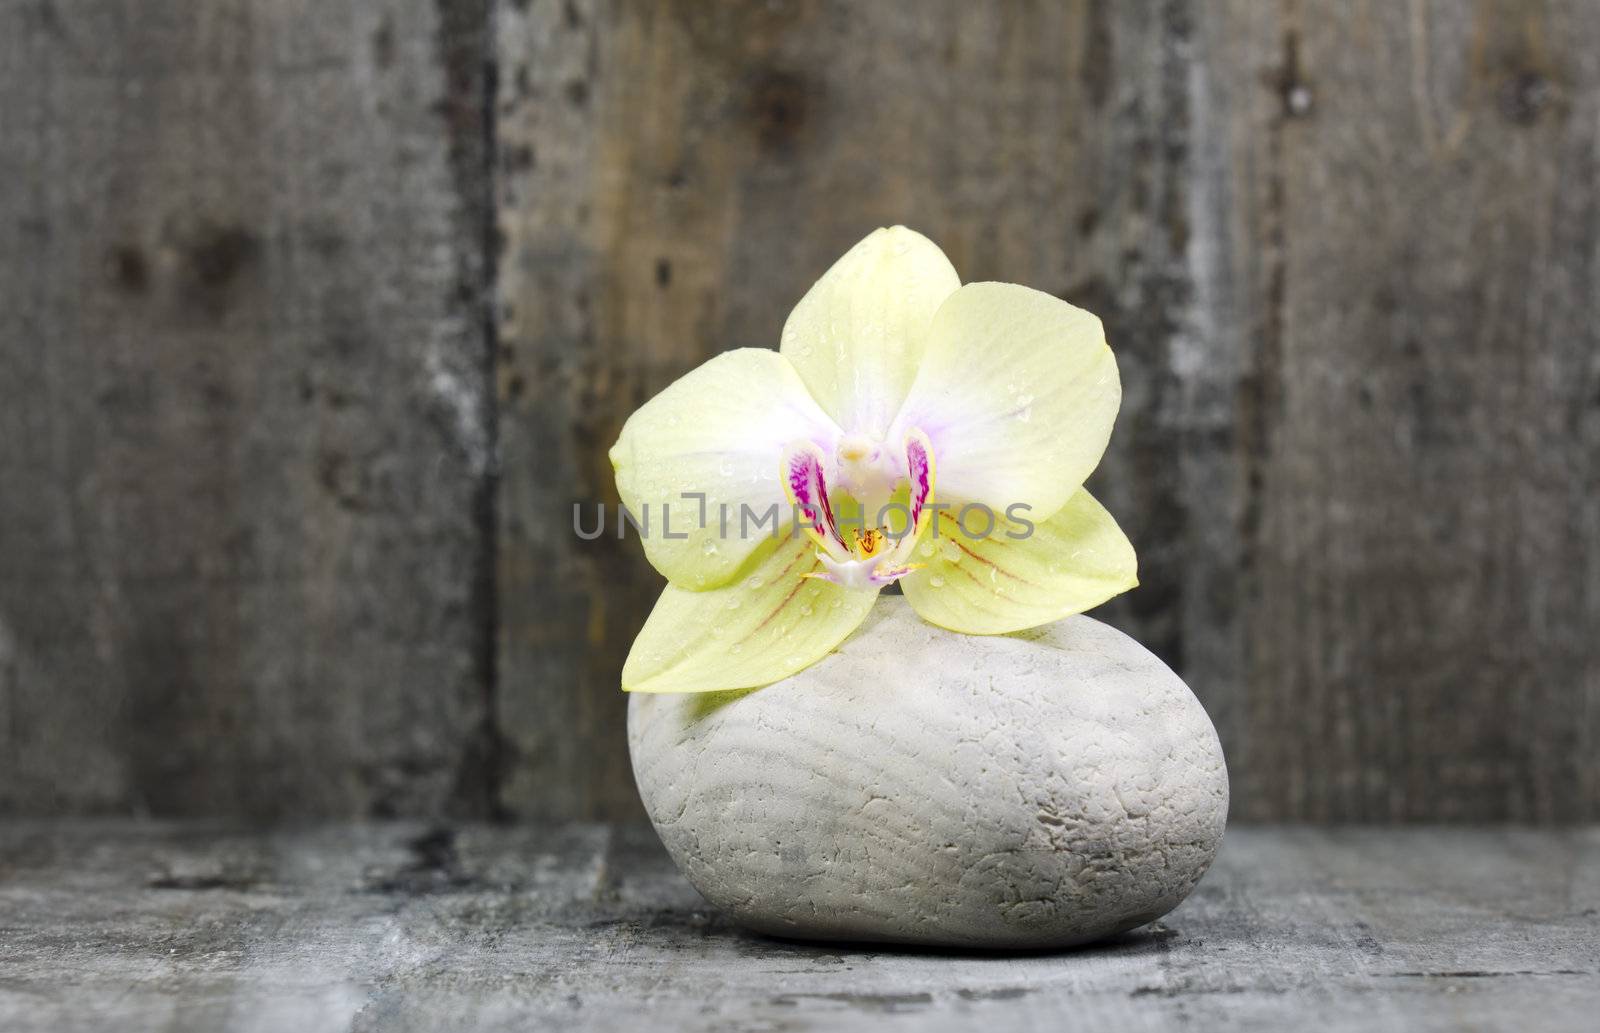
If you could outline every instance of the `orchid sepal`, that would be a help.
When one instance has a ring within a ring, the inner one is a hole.
[[[635,692],[707,692],[764,686],[800,671],[833,650],[865,619],[878,593],[850,590],[806,575],[819,567],[813,542],[792,533],[762,546],[733,582],[713,590],[693,591],[667,585],[630,650],[622,675],[622,689]]]
[[[1039,626],[1092,608],[1138,585],[1136,552],[1112,516],[1085,490],[1080,489],[1055,514],[1031,528],[1002,518],[991,535],[979,540],[962,534],[957,517],[941,512],[932,533],[918,549],[926,567],[901,581],[903,591],[918,614],[937,626],[968,634],[1005,634]]]

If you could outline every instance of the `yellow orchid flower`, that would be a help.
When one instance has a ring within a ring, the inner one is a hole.
[[[882,587],[895,581],[924,620],[961,633],[998,634],[1030,628],[1088,609],[1137,584],[1134,550],[1110,515],[1081,487],[1104,453],[1121,398],[1117,368],[1097,317],[1045,293],[1003,282],[962,284],[942,250],[920,234],[900,226],[877,230],[846,253],[802,298],[783,328],[780,350],[738,349],[718,355],[674,383],[630,417],[610,454],[622,502],[633,513],[672,507],[664,531],[641,535],[648,559],[669,582],[626,658],[623,689],[651,692],[717,691],[765,685],[800,671],[830,652],[863,621]]]

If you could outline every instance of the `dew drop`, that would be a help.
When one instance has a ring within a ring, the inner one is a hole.
[[[726,608],[729,610],[734,610],[739,608],[741,604],[741,600],[736,596],[727,599]]]
[[[942,576],[938,575],[932,575],[930,578],[930,585],[935,588],[939,588],[944,586],[946,582]]]
[[[760,576],[752,576],[745,581],[746,588],[753,590],[759,589],[764,583]]]
[[[712,555],[718,552],[718,547],[714,539],[706,538],[702,544],[702,552],[707,555]]]

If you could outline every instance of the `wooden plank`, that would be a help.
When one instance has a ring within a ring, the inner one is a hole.
[[[485,339],[479,304],[484,216],[482,4],[440,9],[427,2],[41,0],[0,6],[0,485],[0,811],[147,811],[163,814],[291,814],[480,813],[487,807],[485,492],[491,465]]]
[[[1185,486],[1213,484],[1230,412],[1214,398],[1212,367],[1177,361],[1185,315],[1185,20],[1180,9],[1123,4],[803,3],[784,5],[627,4],[538,0],[501,6],[498,19],[498,178],[501,426],[505,461],[500,493],[498,715],[509,762],[501,800],[513,814],[559,816],[636,814],[617,681],[623,656],[661,586],[634,540],[578,541],[570,528],[572,503],[616,502],[606,451],[630,411],[690,368],[727,347],[775,345],[789,308],[838,255],[876,226],[906,222],[944,245],[964,278],[1014,280],[1056,292],[1102,313],[1121,352],[1129,404],[1104,477],[1095,483],[1145,551],[1145,589],[1106,612],[1170,658],[1182,660],[1180,611],[1196,615],[1187,633],[1198,638],[1229,627],[1227,615],[1180,603],[1217,579],[1229,556],[1216,525],[1192,521]]]
[[[1416,3],[1328,5],[1206,4],[1199,15],[1196,117],[1204,249],[1196,252],[1206,351],[1248,346],[1236,400],[1239,572],[1226,592],[1240,608],[1234,814],[1249,818],[1574,820],[1600,815],[1600,570],[1593,547],[1600,537],[1600,411],[1594,355],[1600,344],[1600,197],[1595,190],[1600,135],[1600,10],[1579,2]]]
[[[640,813],[627,763],[620,665],[640,620],[658,591],[636,541],[620,542],[608,535],[588,544],[573,533],[572,505],[616,498],[606,454],[624,415],[644,397],[641,347],[601,328],[619,301],[604,256],[601,191],[626,189],[627,170],[612,166],[627,140],[601,136],[597,111],[614,105],[600,72],[616,77],[610,32],[617,17],[590,3],[501,4],[496,13],[496,216],[502,245],[497,268],[498,407],[503,459],[498,493],[496,726],[505,756],[497,803],[514,814],[566,817]]]
[[[1216,865],[1191,899],[1159,923],[1096,946],[1057,954],[962,954],[778,941],[743,932],[709,910],[674,870],[648,826],[560,825],[485,826],[357,825],[274,831],[219,825],[13,822],[0,827],[0,908],[6,928],[0,1026],[10,1031],[292,1029],[296,1030],[713,1029],[1058,1029],[1064,1021],[1102,1029],[1282,1029],[1307,1025],[1335,1031],[1590,1030],[1600,992],[1600,829],[1250,829],[1230,834]]]

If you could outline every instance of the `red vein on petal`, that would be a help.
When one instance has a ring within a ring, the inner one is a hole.
[[[992,584],[987,583],[981,579],[973,572],[955,563],[950,563],[949,567],[962,574],[979,586],[988,589],[993,588]]]
[[[752,631],[738,641],[743,643],[765,628],[778,614],[782,612],[798,593],[808,582],[802,577],[796,579],[795,585],[791,590],[772,612],[767,615]],[[813,553],[813,563],[808,573],[821,567],[821,562]],[[795,566],[792,562],[778,578],[779,580]],[[804,556],[803,552],[801,557],[797,557],[797,561]]]
[[[802,548],[791,562],[776,576],[775,580],[780,580],[785,576],[800,562],[805,558],[807,550]]]
[[[984,594],[976,597],[968,593],[957,594],[953,587],[951,593],[944,593],[938,588],[929,587],[929,598],[958,598],[960,607],[969,607],[982,613],[997,617],[1005,617],[1005,611],[987,606],[984,601],[990,595],[999,595],[994,590],[994,586],[987,584],[971,572],[955,564],[946,565],[964,575],[984,590]],[[947,603],[947,608],[956,608]],[[1010,597],[1000,596],[1009,600]]]
[[[993,561],[975,552],[963,544],[956,536],[952,535],[949,539],[965,553],[985,565],[992,568],[1000,574],[1020,583],[1036,587],[1040,587],[1035,583],[1003,568]],[[944,514],[940,514],[947,519],[953,519]],[[961,526],[957,523],[957,527]]]

